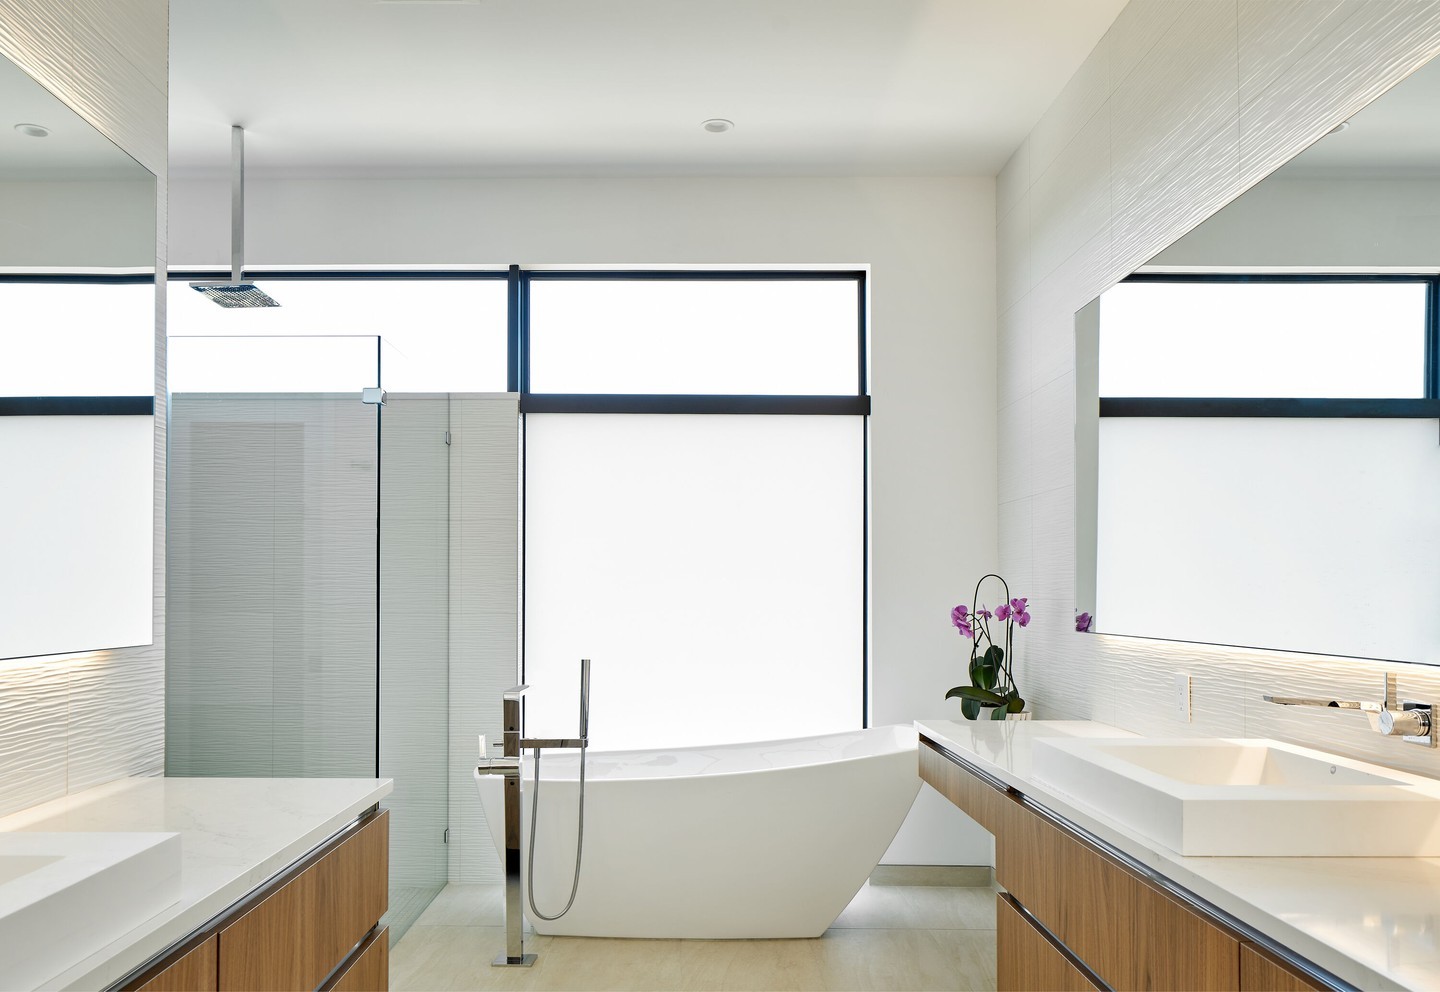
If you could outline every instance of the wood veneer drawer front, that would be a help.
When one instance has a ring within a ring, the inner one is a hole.
[[[324,856],[219,932],[219,989],[254,992],[297,992],[316,989],[376,924],[386,908],[388,867],[388,811],[382,811]]]
[[[1267,952],[1250,942],[1242,942],[1240,952],[1241,979],[1240,986],[1242,992],[1325,992],[1326,986],[1320,985],[1287,964],[1276,959]]]
[[[218,936],[212,935],[202,943],[177,958],[142,984],[130,987],[136,992],[218,992]]]
[[[1236,936],[1069,833],[1017,803],[1007,816],[1007,829],[997,837],[997,882],[1104,982],[1115,989],[1178,990],[1233,992],[1239,988],[1239,941]]]
[[[1057,947],[1051,938],[1038,929],[1018,911],[1004,894],[997,894],[997,992],[1101,992],[1102,987],[1094,982]]]
[[[312,989],[363,940],[384,914],[388,904],[388,811],[384,811],[313,867],[315,877],[313,913],[325,924],[314,929],[318,955],[328,961],[326,972],[306,988]]]
[[[1000,834],[1006,808],[1012,801],[1006,795],[988,784],[942,753],[927,739],[922,737],[918,751],[919,771],[920,777],[992,834]]]
[[[350,960],[325,986],[326,992],[388,992],[389,963],[388,958],[389,938],[388,927],[376,929],[352,955]]]

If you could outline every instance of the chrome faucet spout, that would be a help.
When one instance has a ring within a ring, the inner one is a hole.
[[[1386,736],[1398,736],[1407,742],[1432,747],[1440,746],[1440,734],[1432,730],[1432,704],[1398,699],[1396,674],[1386,672],[1383,702],[1371,701],[1352,701],[1320,698],[1286,697],[1265,694],[1261,697],[1267,702],[1280,705],[1343,709],[1363,712],[1374,731]]]
[[[1265,694],[1262,698],[1267,702],[1290,706],[1309,706],[1361,710],[1372,707],[1379,709],[1379,704],[1319,698],[1282,697]]]

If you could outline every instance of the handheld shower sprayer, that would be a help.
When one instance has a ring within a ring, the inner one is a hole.
[[[581,659],[581,670],[579,740],[563,740],[556,742],[521,742],[522,746],[533,746],[534,770],[533,774],[531,819],[527,870],[529,907],[534,916],[546,921],[558,920],[566,914],[573,905],[578,891],[584,844],[584,824],[588,730],[590,659]],[[541,912],[536,905],[534,893],[535,875],[534,871],[540,785],[540,755],[543,746],[580,747],[580,757],[576,855],[571,892],[565,905],[557,914],[549,915]]]

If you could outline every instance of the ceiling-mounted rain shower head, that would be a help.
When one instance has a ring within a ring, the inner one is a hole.
[[[189,285],[222,307],[233,308],[274,307],[281,305],[254,284],[240,283],[206,283],[196,282]]]
[[[194,282],[189,285],[224,308],[276,307],[280,304],[252,283],[245,282],[243,278],[244,230],[244,127],[236,125],[232,127],[232,202],[231,219],[232,263],[231,280],[227,282]]]

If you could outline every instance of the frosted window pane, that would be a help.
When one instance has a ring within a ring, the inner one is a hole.
[[[593,660],[591,742],[597,748],[661,747],[772,739],[842,731],[861,727],[863,680],[863,419],[849,417],[528,415],[526,421],[526,628],[527,734],[570,737],[576,731],[578,659]]]
[[[226,309],[214,304],[180,280],[169,282],[169,333],[179,336],[370,336],[384,339],[383,387],[392,392],[504,392],[507,386],[507,292],[505,280],[379,280],[269,280],[258,274],[256,282],[282,305],[276,308]]]
[[[1105,418],[1100,421],[1099,491],[1096,619],[1102,632],[1440,664],[1440,614],[1432,603],[1440,581],[1440,515],[1435,514],[1433,494],[1440,490],[1434,421],[1398,420],[1171,418]]]
[[[170,393],[237,393],[258,392],[355,393],[378,382],[378,342],[374,337],[171,337],[168,343],[168,388]]]
[[[0,376],[0,396],[147,396],[155,393],[154,341],[155,337],[155,286],[150,283],[40,283],[0,282]]]
[[[0,487],[0,519],[12,523],[0,532],[0,657],[16,657],[145,644],[152,642],[152,625],[155,429],[151,416],[0,417],[0,469],[11,481]]]
[[[1101,297],[1100,396],[1391,398],[1424,397],[1425,284],[1417,283],[1143,283],[1120,283]]]
[[[531,390],[546,393],[752,394],[855,395],[858,391],[858,291],[853,280],[799,281],[636,280],[558,281],[535,280],[531,286]]]

